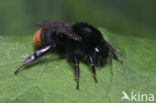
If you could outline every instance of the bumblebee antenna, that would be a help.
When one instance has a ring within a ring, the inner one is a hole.
[[[112,50],[110,53],[113,58],[114,59],[121,63],[122,64],[123,64],[122,60],[119,58],[118,57]]]

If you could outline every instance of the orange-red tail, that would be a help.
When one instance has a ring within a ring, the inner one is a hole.
[[[42,45],[41,34],[41,33],[43,29],[44,28],[41,28],[37,30],[34,35],[33,42],[35,46],[39,46]]]

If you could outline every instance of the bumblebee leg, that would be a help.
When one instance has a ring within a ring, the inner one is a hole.
[[[93,61],[93,59],[90,55],[89,60],[89,61],[91,65],[93,77],[95,81],[96,82],[97,82],[96,75],[95,67]]]
[[[75,65],[74,69],[75,79],[77,83],[77,85],[76,89],[79,89],[79,62],[77,58],[75,56],[73,59],[73,62]]]
[[[53,46],[49,45],[47,46],[35,51],[33,55],[28,57],[24,62],[24,64],[17,69],[14,73],[16,75],[18,72],[19,71],[24,67],[36,60],[36,59],[40,57],[49,51],[52,47]]]

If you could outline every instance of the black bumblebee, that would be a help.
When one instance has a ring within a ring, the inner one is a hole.
[[[116,52],[120,53],[120,51],[116,49],[104,39],[101,33],[101,32],[91,25],[90,25],[86,23],[70,23],[52,22],[44,22],[39,24],[40,28],[35,34],[34,37],[33,41],[36,48],[34,54],[26,59],[23,65],[18,68],[13,74],[17,74],[19,70],[31,63],[37,59],[50,51],[53,51],[57,53],[63,57],[67,58],[70,62],[74,64],[75,78],[77,82],[77,87],[75,88],[79,89],[79,60],[85,61],[90,63],[93,75],[95,82],[97,82],[94,64],[97,64],[98,66],[102,66],[106,63],[106,59],[107,59],[109,55],[115,59],[116,60],[122,63],[122,62],[117,56],[115,53]]]

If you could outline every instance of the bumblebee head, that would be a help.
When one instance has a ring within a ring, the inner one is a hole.
[[[100,43],[100,44],[96,46],[93,50],[93,57],[96,64],[98,64],[98,66],[103,66],[106,61],[106,57],[107,58],[109,54],[109,50],[110,50],[108,46],[104,43]]]

